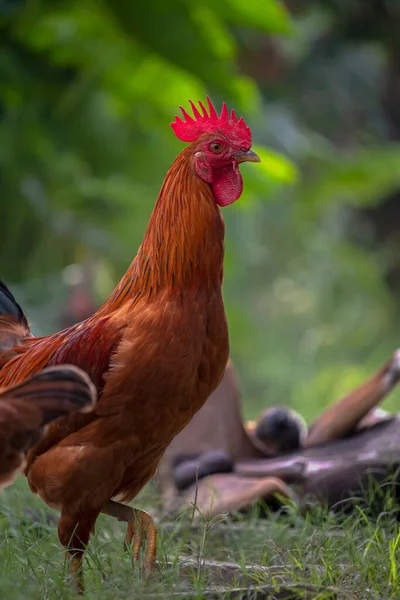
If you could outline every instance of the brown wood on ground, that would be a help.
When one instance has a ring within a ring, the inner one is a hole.
[[[240,394],[233,365],[229,363],[225,376],[220,386],[188,426],[174,440],[161,461],[159,473],[159,483],[167,509],[191,505],[195,500],[200,511],[210,515],[243,510],[261,499],[266,500],[276,493],[288,497],[293,496],[288,484],[302,497],[313,496],[333,504],[363,489],[373,473],[375,479],[383,480],[390,469],[400,465],[400,419],[375,408],[396,385],[400,377],[400,353],[398,350],[387,363],[368,380],[329,408],[311,427],[303,448],[291,453],[279,454],[272,458],[266,446],[254,443],[254,425],[247,432],[241,416]],[[234,473],[215,473],[192,483],[180,495],[174,486],[172,474],[174,458],[215,449],[225,450],[232,457],[234,464]]]
[[[182,499],[184,505],[196,505],[195,517],[201,514],[207,518],[211,518],[217,515],[234,513],[245,510],[261,500],[267,501],[277,496],[288,499],[294,499],[294,493],[289,486],[285,484],[283,480],[273,476],[257,477],[249,477],[234,473],[214,474],[193,484],[183,492]]]
[[[313,585],[293,584],[280,567],[267,567],[259,565],[240,565],[232,562],[205,560],[198,561],[190,557],[180,557],[178,564],[179,578],[186,578],[192,581],[197,578],[199,569],[204,582],[207,587],[206,591],[202,593],[202,597],[209,599],[235,598],[257,600],[298,600],[315,599],[323,590],[325,599],[333,600],[336,596],[335,590],[327,589],[322,590]],[[168,593],[168,597],[178,597],[187,599],[197,598],[196,594],[191,595],[190,591],[186,591],[174,594]],[[174,563],[167,563],[167,568],[175,569]],[[159,598],[160,594],[149,595],[149,598]],[[268,580],[268,584],[263,583]]]
[[[293,483],[299,496],[305,498],[311,496],[322,500],[332,506],[344,499],[361,493],[368,488],[372,476],[377,482],[384,482],[389,474],[397,470],[400,464],[400,416],[395,416],[370,428],[362,430],[346,438],[318,446],[306,448],[287,456],[255,461],[244,461],[236,464],[236,474],[245,480],[249,478],[266,478],[279,473],[283,480]]]

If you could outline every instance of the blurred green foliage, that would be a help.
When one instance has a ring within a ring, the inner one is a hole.
[[[384,40],[349,40],[347,29],[337,21],[336,3],[307,2],[291,17],[279,0],[164,1],[140,3],[99,0],[0,0],[0,151],[1,203],[0,272],[24,304],[37,332],[53,332],[65,297],[64,266],[95,261],[94,285],[97,303],[106,297],[136,252],[164,175],[182,146],[168,126],[180,104],[210,94],[216,103],[225,100],[245,115],[263,164],[244,166],[245,192],[241,201],[223,211],[227,226],[225,298],[231,333],[232,354],[238,366],[250,415],[269,403],[291,403],[308,418],[370,373],[398,344],[399,311],[384,279],[388,262],[387,249],[358,244],[350,235],[351,223],[364,227],[353,207],[376,205],[400,184],[400,146],[387,140],[384,111],[378,93],[388,64]]]

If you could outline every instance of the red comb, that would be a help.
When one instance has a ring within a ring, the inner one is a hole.
[[[175,117],[175,121],[170,124],[175,134],[181,141],[188,142],[196,141],[202,134],[209,133],[220,132],[239,146],[247,149],[251,147],[251,133],[250,129],[246,124],[243,118],[238,119],[233,109],[229,115],[225,101],[219,117],[208,95],[207,99],[209,114],[201,101],[198,101],[201,113],[193,102],[189,101],[193,112],[194,118],[190,116],[182,106],[179,107],[183,115],[183,119],[177,116]]]

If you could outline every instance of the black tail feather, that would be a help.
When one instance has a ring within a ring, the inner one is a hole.
[[[20,306],[16,301],[14,296],[6,285],[3,280],[0,279],[0,314],[14,316],[20,322],[28,327],[28,322],[26,317],[23,311]]]

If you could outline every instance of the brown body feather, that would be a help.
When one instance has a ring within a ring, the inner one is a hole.
[[[27,475],[31,488],[49,504],[63,510],[59,525],[60,540],[66,545],[79,522],[79,540],[86,543],[98,514],[109,499],[116,496],[131,500],[154,474],[160,457],[175,435],[180,431],[203,404],[222,378],[229,354],[227,325],[221,293],[224,245],[224,224],[210,187],[196,175],[191,158],[196,149],[195,143],[180,154],[167,175],[137,256],[109,300],[89,319],[52,336],[37,339],[29,338],[16,350],[14,358],[4,357],[0,374],[0,384],[15,384],[48,365],[72,363],[85,369],[96,385],[101,398],[93,415],[73,415],[51,426],[43,439],[28,455]]]

